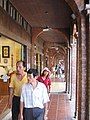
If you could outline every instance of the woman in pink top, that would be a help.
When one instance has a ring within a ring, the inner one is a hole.
[[[50,71],[46,66],[42,71],[41,75],[37,78],[38,81],[44,83],[47,88],[48,93],[50,93],[51,80],[49,76],[50,75]]]

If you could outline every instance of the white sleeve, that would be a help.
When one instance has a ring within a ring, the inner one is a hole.
[[[21,92],[20,101],[23,102],[24,100],[24,93],[25,89],[24,91],[25,87],[23,85]]]
[[[43,103],[46,103],[50,101],[49,97],[46,86],[44,84],[43,87]]]

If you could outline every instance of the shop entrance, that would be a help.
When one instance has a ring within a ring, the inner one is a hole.
[[[26,50],[26,46],[12,40],[3,36],[1,36],[0,39],[0,96],[3,95],[7,95],[8,93],[9,78],[10,76],[9,77],[10,73],[11,73],[16,70],[16,62],[19,60],[25,60],[26,62],[26,56],[25,58],[26,52],[25,54]]]

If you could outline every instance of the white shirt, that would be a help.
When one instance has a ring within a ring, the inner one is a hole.
[[[34,90],[33,87],[30,83],[28,83],[24,84],[22,88],[21,97],[20,101],[23,102],[24,102],[24,107],[27,108],[34,108],[35,107],[44,108],[44,103],[50,102],[49,101],[49,96],[48,95],[46,86],[42,83],[40,82],[38,82],[37,86]]]

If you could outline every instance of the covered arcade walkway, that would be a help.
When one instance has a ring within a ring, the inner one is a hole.
[[[4,118],[4,120],[8,120],[7,116],[11,115],[8,106],[8,93],[9,95],[8,89],[10,73],[16,70],[16,63],[19,59],[25,61],[25,65],[26,69],[33,68],[37,69],[40,74],[44,67],[48,67],[54,75],[54,72],[57,65],[60,70],[62,65],[64,69],[65,80],[58,80],[56,77],[53,81],[50,98],[51,100],[49,106],[48,117],[47,115],[48,120],[73,120],[75,116],[77,120],[90,120],[90,0],[0,0],[0,120]]]

